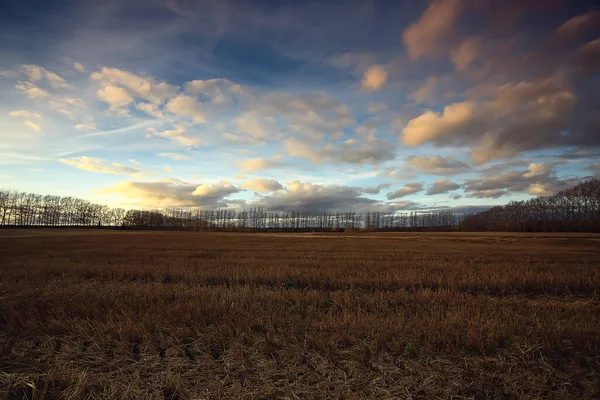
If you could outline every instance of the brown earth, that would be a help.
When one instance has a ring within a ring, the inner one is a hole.
[[[33,230],[0,230],[0,398],[82,398],[213,399],[246,398],[299,399],[341,398],[471,399],[600,398],[600,235],[580,234],[359,233],[355,234],[231,234],[223,233]]]

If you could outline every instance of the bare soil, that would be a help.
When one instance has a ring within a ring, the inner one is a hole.
[[[600,398],[600,235],[584,234],[378,233],[258,234],[27,229],[0,231],[0,398],[129,399],[365,399],[538,399]]]

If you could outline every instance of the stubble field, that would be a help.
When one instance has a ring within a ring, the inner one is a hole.
[[[423,233],[297,234],[250,234],[171,232],[0,230],[0,398],[254,399],[361,399],[365,398],[448,399],[600,398],[600,235]]]

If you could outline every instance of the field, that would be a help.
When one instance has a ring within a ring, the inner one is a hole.
[[[600,398],[600,235],[575,234],[361,233],[301,234],[247,234],[171,232],[0,230],[0,398],[14,398],[275,399],[367,398],[450,399]]]

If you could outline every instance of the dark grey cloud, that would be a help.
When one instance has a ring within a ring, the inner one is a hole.
[[[358,212],[377,211],[391,212],[407,208],[413,204],[412,202],[396,202],[386,203],[365,197],[363,197],[364,189],[359,187],[336,185],[324,185],[294,181],[287,183],[286,188],[275,192],[269,195],[260,197],[249,203],[250,206],[264,208],[268,210],[279,211],[354,211]]]
[[[499,173],[494,173],[492,169],[477,178],[464,180],[462,187],[467,197],[482,198],[499,198],[508,194],[518,192],[534,195],[546,195],[566,188],[576,183],[577,179],[569,177],[558,177],[553,169],[557,164],[545,163],[531,163],[527,170],[516,170]]]
[[[571,149],[562,152],[558,152],[552,155],[552,157],[557,159],[572,160],[582,160],[586,159],[593,160],[600,158],[600,151],[596,150],[584,149]]]
[[[500,198],[509,194],[511,191],[504,189],[483,189],[481,190],[474,190],[466,195],[466,197],[473,198],[484,198],[493,199]]]
[[[435,156],[431,157],[423,156],[411,156],[407,158],[406,162],[403,166],[404,170],[433,175],[454,175],[458,173],[464,172],[470,169],[469,165],[452,157],[447,157]]]
[[[391,184],[389,183],[384,183],[386,184],[381,184],[376,186],[370,187],[366,187],[362,189],[362,192],[366,194],[377,194],[381,192],[381,190],[382,190],[391,186]]]
[[[427,188],[427,195],[434,195],[446,193],[450,191],[456,190],[460,188],[460,185],[447,179],[442,179],[436,181]]]
[[[407,196],[421,191],[423,190],[423,184],[418,182],[414,182],[412,183],[407,183],[402,187],[392,192],[387,192],[386,196],[388,200],[392,200]]]

